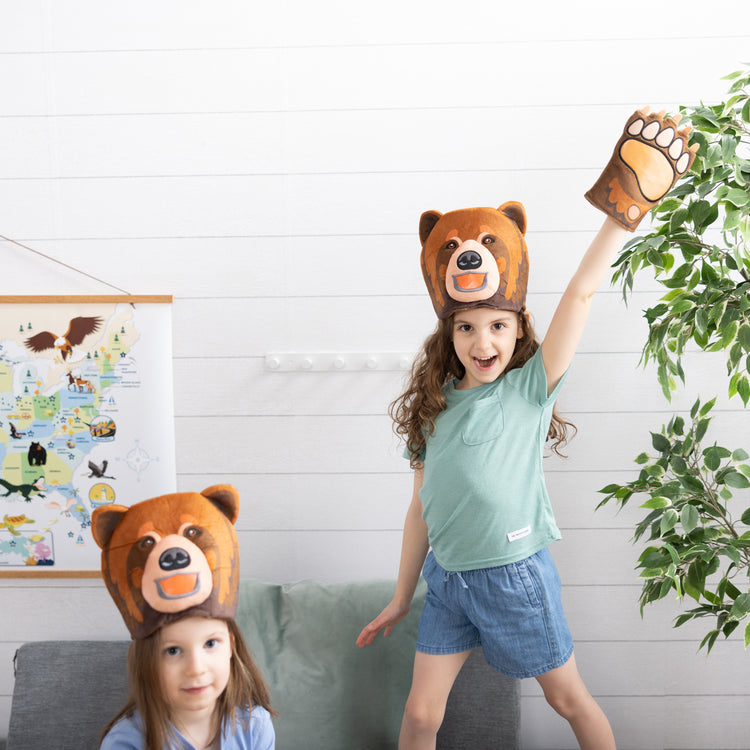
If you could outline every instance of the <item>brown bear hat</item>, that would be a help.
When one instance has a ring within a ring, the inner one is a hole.
[[[438,318],[445,319],[458,310],[476,307],[489,307],[503,310],[520,311],[524,308],[528,281],[529,265],[528,253],[524,237],[526,230],[526,216],[523,204],[516,202],[506,202],[498,208],[469,208],[456,210],[443,214],[436,211],[428,211],[421,215],[419,230],[422,245],[421,266],[425,282]]]
[[[222,619],[233,619],[237,608],[239,577],[238,543],[234,525],[240,508],[237,489],[228,485],[216,485],[201,492],[187,492],[165,495],[143,501],[130,506],[106,505],[96,508],[92,515],[92,530],[95,541],[102,548],[102,576],[134,640],[146,638],[164,625],[190,615],[199,615]]]

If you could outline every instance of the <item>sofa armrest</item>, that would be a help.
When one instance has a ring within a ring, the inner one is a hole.
[[[126,660],[128,641],[46,641],[23,644],[15,654],[15,680],[6,750],[36,750],[53,747],[57,750],[85,750],[97,748],[102,729],[124,704],[128,694]]]
[[[488,665],[480,648],[473,651],[456,679],[447,704],[445,717],[437,738],[437,750],[519,750],[520,702],[520,681],[498,673]]]

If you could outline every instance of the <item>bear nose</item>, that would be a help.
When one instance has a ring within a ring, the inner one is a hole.
[[[482,262],[481,256],[475,250],[466,250],[459,256],[456,262],[459,269],[464,270],[473,270],[481,266]]]
[[[162,553],[159,559],[159,565],[162,570],[169,571],[181,569],[190,566],[190,556],[186,551],[180,548],[170,548]]]

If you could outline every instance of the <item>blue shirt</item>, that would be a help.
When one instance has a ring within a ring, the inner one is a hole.
[[[232,731],[232,722],[226,722],[221,739],[221,750],[275,750],[275,734],[269,711],[257,705],[252,712],[247,732],[244,727],[247,720],[247,711],[237,711],[234,735]],[[139,712],[135,711],[133,715],[119,720],[106,735],[100,746],[100,750],[142,750],[144,743],[142,721]],[[194,746],[175,729],[179,745],[168,750],[195,750]]]

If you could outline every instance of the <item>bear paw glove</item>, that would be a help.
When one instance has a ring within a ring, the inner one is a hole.
[[[648,107],[634,113],[627,122],[610,160],[596,183],[585,195],[589,202],[610,216],[627,230],[634,231],[647,212],[661,201],[680,177],[684,175],[692,164],[699,145],[688,146],[688,136],[692,128],[687,127],[678,132],[680,116],[663,118],[664,112],[650,115]]]

